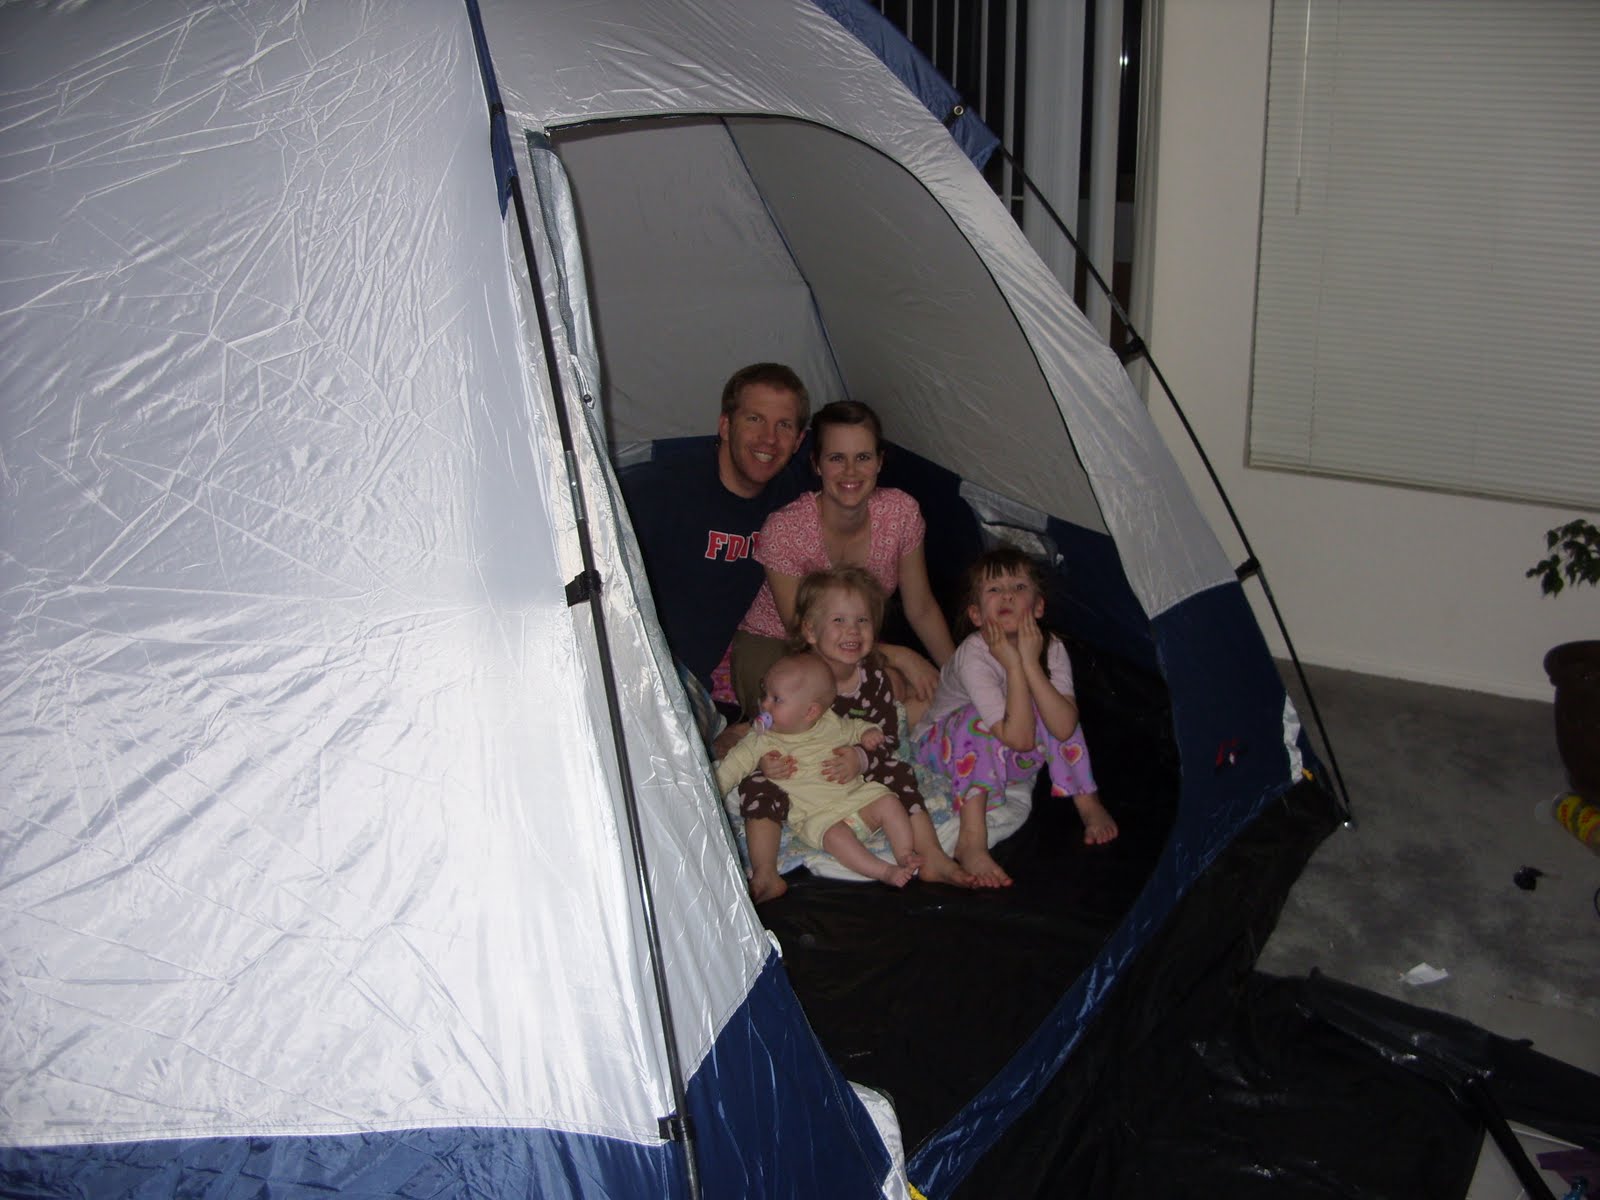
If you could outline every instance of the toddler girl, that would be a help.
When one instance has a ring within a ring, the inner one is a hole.
[[[922,800],[911,765],[895,756],[899,722],[890,682],[874,647],[885,604],[883,590],[871,573],[857,566],[808,573],[800,582],[796,595],[796,630],[790,649],[809,647],[830,667],[838,690],[832,707],[840,716],[862,720],[885,731],[884,743],[869,754],[864,774],[855,748],[842,747],[823,769],[834,782],[846,782],[861,772],[868,781],[884,785],[900,800],[910,820],[914,851],[920,860],[919,876],[925,881],[974,886],[974,877],[943,850]],[[783,894],[787,887],[776,869],[780,837],[789,802],[780,782],[793,774],[793,762],[763,763],[763,772],[746,778],[737,790],[752,864],[751,893],[757,903]]]
[[[1053,795],[1071,795],[1085,826],[1085,842],[1100,845],[1117,837],[1117,825],[1100,800],[1078,720],[1070,664],[1064,643],[1039,627],[1045,604],[1040,569],[1033,559],[1017,549],[1004,547],[983,554],[967,574],[967,604],[962,629],[969,630],[944,668],[934,700],[912,735],[916,760],[950,778],[953,804],[961,820],[956,859],[984,887],[1008,887],[1013,881],[988,852],[986,811],[1004,803],[1007,785],[1031,780],[1047,766]]]

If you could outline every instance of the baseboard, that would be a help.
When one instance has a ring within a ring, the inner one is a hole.
[[[1356,656],[1342,656],[1336,661],[1322,658],[1313,653],[1301,653],[1301,660],[1305,665],[1344,671],[1511,698],[1551,702],[1554,688],[1546,681],[1538,684],[1438,670],[1434,668]],[[1287,665],[1288,659],[1279,657],[1279,661]]]

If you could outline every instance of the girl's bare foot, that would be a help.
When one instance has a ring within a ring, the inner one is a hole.
[[[1075,805],[1085,827],[1084,840],[1087,845],[1099,845],[1109,843],[1118,836],[1119,830],[1115,820],[1104,806],[1097,793],[1087,793],[1074,796]]]
[[[931,855],[925,858],[919,877],[923,882],[943,883],[964,888],[971,888],[977,886],[975,877],[957,862],[941,851],[937,856]]]
[[[983,889],[1011,887],[1013,880],[995,861],[988,852],[987,810],[988,790],[982,786],[973,786],[963,797],[959,814],[960,828],[954,858],[973,878],[972,887]]]
[[[919,878],[925,882],[940,883],[966,888],[974,887],[975,882],[971,874],[954,861],[944,849],[925,808],[912,813],[910,821],[913,835],[913,849],[923,858]]]
[[[973,880],[972,886],[979,889],[1012,887],[1013,880],[990,855],[986,847],[969,849],[958,846],[956,861],[969,872]]]
[[[756,872],[750,877],[749,889],[753,902],[758,904],[781,897],[789,889],[786,881],[774,871],[768,872]]]

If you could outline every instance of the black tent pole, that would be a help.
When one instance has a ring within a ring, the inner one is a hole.
[[[1074,251],[1128,333],[1130,343],[1120,357],[1124,365],[1141,355],[1150,368],[1189,439],[1221,501],[1245,551],[1246,558],[1235,570],[1241,583],[1252,576],[1258,580],[1307,701],[1337,786],[1346,825],[1356,825],[1349,795],[1334,749],[1303,667],[1265,573],[1239,517],[1202,443],[1147,346],[1109,285],[1049,201],[1002,141],[996,138],[997,148]],[[967,111],[966,106],[958,104],[944,121],[947,127]]]
[[[658,920],[651,891],[639,810],[626,751],[626,737],[602,605],[602,580],[595,564],[564,386],[560,374],[552,324],[540,283],[541,276],[533,244],[529,218],[513,156],[507,124],[476,0],[466,0],[489,109],[491,146],[503,212],[508,195],[515,208],[520,241],[530,279],[545,366],[568,473],[568,482],[582,566],[581,574],[565,586],[568,606],[586,602],[593,622],[610,727],[644,925],[674,1108],[674,1112],[659,1120],[663,1140],[681,1142],[688,1200],[699,1200],[701,1192],[694,1133],[688,1111],[685,1084],[670,1003]]]

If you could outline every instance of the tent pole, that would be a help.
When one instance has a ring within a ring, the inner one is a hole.
[[[626,738],[601,598],[602,579],[597,568],[576,461],[575,447],[550,316],[540,284],[540,271],[532,239],[531,226],[511,146],[507,124],[476,0],[466,0],[490,114],[490,136],[503,212],[508,195],[515,208],[520,241],[530,279],[548,381],[566,464],[583,572],[567,585],[568,606],[586,602],[593,622],[605,696],[644,925],[673,1102],[675,1111],[661,1121],[662,1137],[681,1142],[688,1200],[699,1200],[701,1190],[694,1133],[688,1110],[685,1082],[672,1015],[657,914],[652,897],[637,798],[626,751]]]
[[[542,292],[519,177],[512,175],[511,188],[524,253],[533,286],[544,356],[568,474],[583,570],[567,587],[568,606],[586,602],[592,619],[628,832],[638,896],[640,901],[675,1111],[662,1121],[663,1136],[681,1143],[689,1200],[699,1200],[701,1193],[694,1135],[687,1107],[686,1089],[671,1009],[658,920],[651,891],[639,810],[626,751],[626,738],[602,602],[602,578],[596,566],[580,481],[575,468],[575,451],[565,393],[555,366],[556,348]]]
[[[1120,357],[1124,365],[1142,355],[1187,435],[1221,501],[1247,555],[1236,571],[1241,583],[1252,576],[1257,579],[1284,642],[1297,677],[1304,692],[1339,791],[1345,824],[1354,827],[1355,820],[1347,788],[1330,738],[1303,667],[1264,570],[1228,494],[1198,436],[1141,335],[1112,289],[1048,200],[1002,142],[1000,150],[1072,248],[1126,330],[1129,340]]]
[[[1160,369],[1124,307],[1069,228],[1001,138],[997,148],[1084,265],[1087,272],[1127,332],[1129,342],[1120,356],[1124,366],[1141,355],[1151,370],[1193,446],[1243,546],[1247,558],[1235,571],[1241,583],[1253,575],[1259,582],[1304,693],[1336,783],[1344,823],[1351,828],[1356,824],[1348,791],[1335,751],[1300,659],[1266,575],[1230,499],[1197,434]],[[955,106],[944,122],[948,126],[971,109],[963,103]]]

